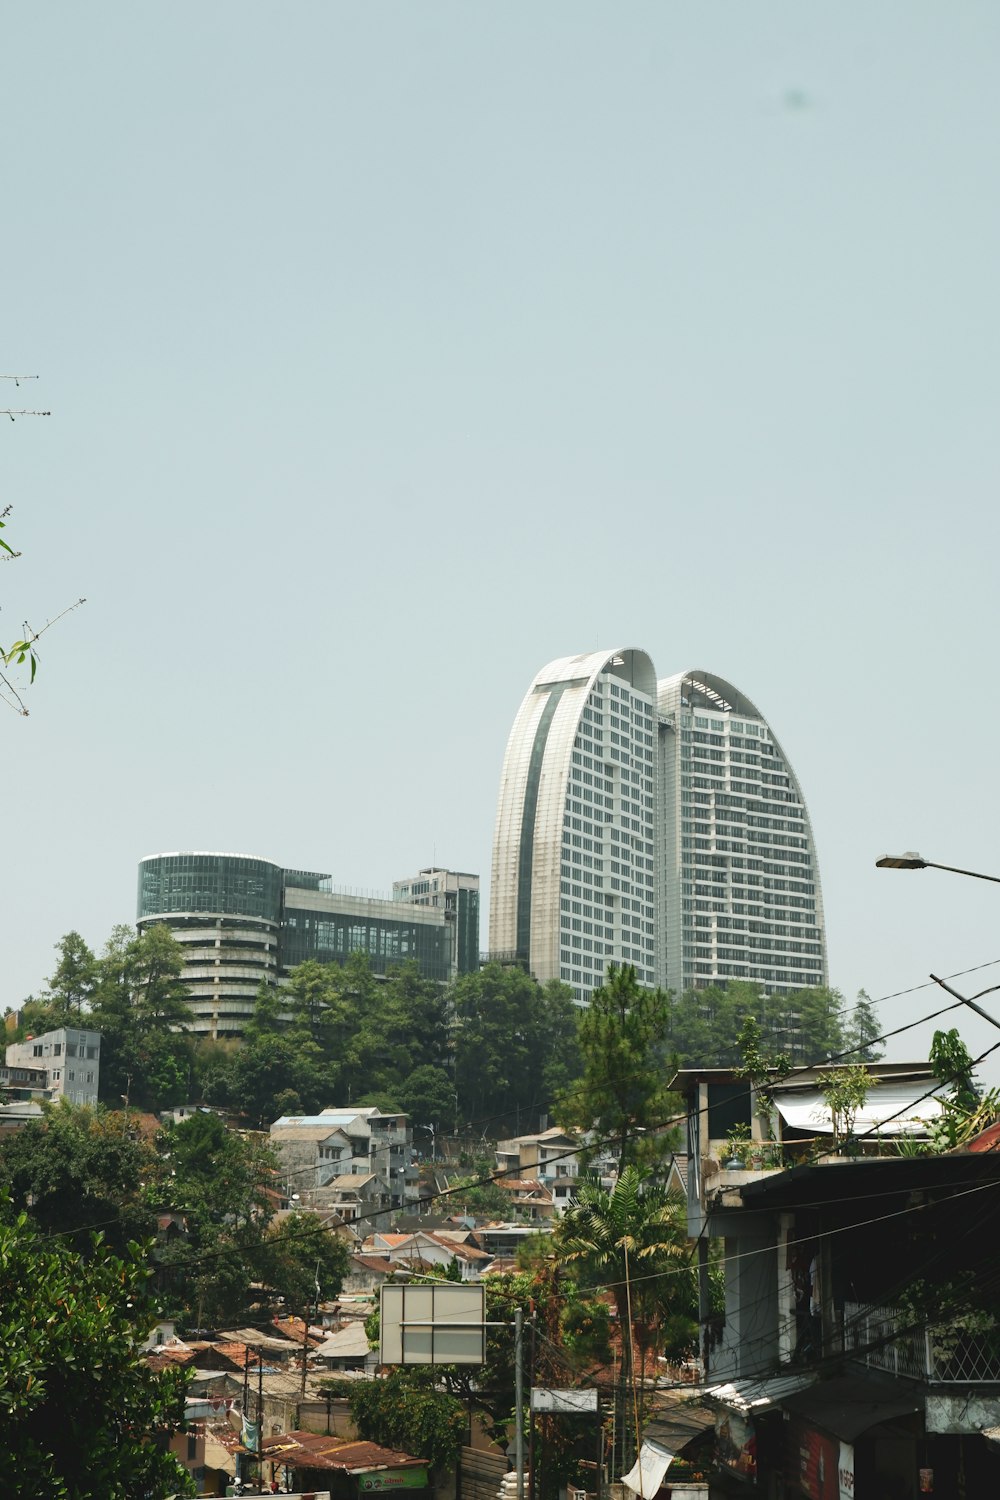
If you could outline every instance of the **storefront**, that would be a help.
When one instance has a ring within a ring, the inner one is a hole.
[[[421,1492],[411,1500],[431,1500],[427,1463],[422,1459],[370,1443],[299,1431],[264,1438],[262,1455],[264,1475],[295,1491],[328,1489],[333,1500],[363,1500],[367,1496],[384,1497],[390,1491]]]

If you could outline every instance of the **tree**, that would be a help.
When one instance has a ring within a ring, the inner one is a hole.
[[[678,1054],[683,1067],[737,1067],[741,1060],[736,1039],[747,1016],[752,1016],[759,1024],[767,1048],[786,1053],[793,1065],[822,1061],[843,1051],[843,1033],[840,1021],[843,999],[839,991],[823,986],[810,987],[790,994],[780,993],[765,995],[758,984],[741,981],[689,990],[672,999],[670,1010],[669,1047]]]
[[[156,1155],[146,1141],[129,1129],[127,1117],[103,1109],[74,1105],[63,1099],[57,1104],[45,1104],[43,1119],[29,1122],[22,1130],[0,1138],[0,1185],[6,1189],[15,1208],[28,1210],[34,1223],[47,1234],[66,1236],[84,1254],[92,1231],[101,1228],[112,1248],[122,1254],[130,1241],[150,1236],[155,1227],[142,1185],[156,1172]]]
[[[406,1078],[400,1089],[400,1102],[414,1124],[433,1127],[436,1133],[441,1133],[442,1121],[447,1125],[453,1122],[456,1107],[457,1095],[450,1076],[443,1068],[425,1064],[413,1070]]]
[[[652,1183],[641,1170],[627,1165],[610,1192],[594,1183],[585,1183],[560,1220],[552,1238],[558,1259],[578,1273],[583,1286],[599,1284],[612,1292],[622,1341],[621,1380],[617,1395],[619,1407],[616,1429],[622,1436],[621,1464],[627,1469],[634,1458],[633,1428],[624,1411],[626,1392],[644,1392],[645,1363],[669,1320],[687,1327],[688,1343],[697,1342],[697,1297],[695,1275],[687,1246],[684,1204],[679,1197]],[[640,1359],[640,1383],[635,1385],[636,1351]]]
[[[344,1240],[332,1232],[321,1217],[315,1214],[297,1213],[283,1220],[280,1225],[269,1227],[263,1245],[265,1274],[268,1284],[289,1311],[304,1310],[318,1302],[332,1300],[339,1296],[350,1267],[350,1251]]]
[[[569,988],[556,983],[543,988],[523,970],[491,964],[476,973],[458,977],[449,992],[454,1011],[455,1078],[461,1116],[482,1124],[528,1124],[528,1118],[547,1107],[566,1075],[575,1076],[577,1015]]]
[[[48,993],[53,1005],[57,1005],[79,1025],[82,1013],[90,1004],[98,978],[98,967],[95,955],[78,932],[70,931],[55,946],[60,959],[48,983]]]
[[[856,1003],[850,1019],[844,1028],[843,1041],[843,1050],[850,1053],[850,1060],[862,1063],[876,1062],[884,1056],[884,1049],[881,1045],[881,1029],[876,1008],[865,990],[858,990]]]
[[[957,1029],[952,1027],[949,1031],[936,1030],[933,1035],[929,1058],[936,1077],[948,1088],[950,1100],[962,1111],[973,1111],[979,1103],[979,1094],[974,1081],[974,1062]]]
[[[857,1114],[863,1109],[869,1090],[879,1082],[878,1078],[870,1074],[862,1063],[834,1069],[820,1077],[819,1088],[825,1103],[830,1110],[833,1132],[833,1144],[835,1149],[852,1138]]]
[[[271,1147],[227,1129],[217,1115],[200,1112],[160,1133],[161,1166],[155,1199],[157,1208],[183,1214],[186,1231],[184,1238],[157,1250],[155,1257],[161,1288],[173,1311],[189,1326],[202,1327],[206,1320],[223,1322],[246,1316],[253,1281],[267,1279],[270,1265],[266,1236],[274,1212],[268,1195],[276,1160]]]
[[[667,1090],[666,1047],[670,1024],[669,998],[663,990],[647,990],[638,984],[634,966],[611,966],[605,984],[593,991],[589,1007],[580,1015],[578,1037],[583,1063],[582,1079],[562,1096],[556,1109],[564,1127],[594,1128],[600,1138],[616,1142],[619,1174],[627,1164],[658,1153],[651,1136],[679,1112],[678,1100]]]
[[[466,1438],[467,1419],[460,1400],[435,1385],[435,1371],[402,1368],[393,1370],[385,1380],[355,1382],[350,1386],[349,1399],[352,1419],[362,1439],[424,1458],[435,1468],[452,1467]]]
[[[764,1049],[760,1025],[753,1015],[746,1015],[736,1042],[743,1060],[737,1071],[738,1076],[748,1079],[751,1087],[752,1104],[761,1122],[765,1140],[774,1140],[774,1124],[773,1086],[785,1078],[791,1070],[791,1064],[787,1054],[776,1054]]]
[[[191,1044],[183,1033],[192,1016],[187,990],[182,982],[183,950],[167,926],[160,924],[138,934],[125,924],[115,927],[98,960],[88,1023],[102,1034],[101,1098],[116,1106],[122,1097],[148,1108],[161,1108],[184,1102],[190,1094]]]
[[[5,1223],[0,1221],[0,1415],[0,1492],[6,1495],[52,1496],[57,1500],[120,1500],[194,1493],[194,1487],[179,1462],[164,1449],[163,1441],[183,1426],[185,1376],[179,1371],[152,1372],[136,1345],[155,1323],[158,1311],[148,1291],[148,1275],[140,1247],[133,1244],[123,1256],[112,1255],[98,1234],[85,1256],[64,1238],[42,1236],[26,1212],[12,1217],[8,1209]]]

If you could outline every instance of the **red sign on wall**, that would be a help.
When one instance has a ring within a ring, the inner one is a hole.
[[[793,1419],[787,1425],[787,1460],[786,1475],[788,1482],[811,1500],[839,1500],[841,1489],[839,1475],[840,1445],[838,1441],[823,1434],[804,1423]]]

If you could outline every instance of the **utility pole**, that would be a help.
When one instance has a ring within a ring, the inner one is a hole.
[[[263,1479],[263,1454],[262,1450],[263,1428],[263,1347],[258,1349],[258,1391],[257,1414],[257,1455],[258,1489],[262,1489]]]
[[[517,1479],[517,1500],[524,1500],[524,1465],[523,1394],[523,1310],[519,1307],[515,1311],[514,1329],[515,1333],[515,1464]]]

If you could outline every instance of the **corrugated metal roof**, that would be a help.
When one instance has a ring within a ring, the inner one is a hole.
[[[353,1441],[301,1431],[264,1437],[262,1448],[264,1457],[293,1467],[338,1470],[349,1473],[363,1473],[381,1469],[407,1469],[428,1467],[425,1460],[368,1442]]]
[[[814,1383],[816,1379],[816,1373],[799,1373],[780,1376],[747,1378],[710,1387],[705,1390],[704,1394],[745,1415],[766,1410],[778,1404],[786,1398]]]

